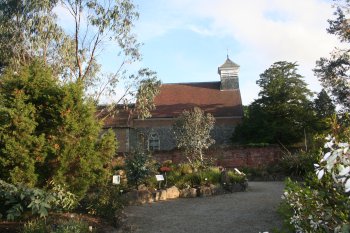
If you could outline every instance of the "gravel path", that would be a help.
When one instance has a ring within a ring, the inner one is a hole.
[[[277,214],[276,209],[280,201],[284,186],[284,182],[249,182],[249,186],[247,192],[242,192],[222,195],[202,198],[185,198],[169,201],[160,202],[139,206],[130,206],[125,209],[128,219],[128,223],[133,226],[133,232],[150,233],[247,233],[270,232],[275,227],[281,227],[281,220]]]

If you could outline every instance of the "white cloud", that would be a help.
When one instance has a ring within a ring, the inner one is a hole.
[[[175,27],[182,27],[204,36],[211,36],[218,32],[223,33],[235,39],[241,46],[240,53],[235,55],[236,60],[241,66],[241,87],[243,95],[247,95],[247,104],[257,97],[257,88],[251,87],[260,74],[274,62],[281,60],[294,61],[298,62],[300,73],[304,75],[311,89],[318,90],[320,86],[312,71],[315,66],[316,60],[323,56],[327,56],[338,43],[336,38],[325,31],[328,26],[327,19],[331,18],[334,10],[331,6],[331,2],[319,0],[251,0],[247,1],[241,0],[169,0],[162,3],[167,5],[165,14],[173,15],[176,11],[178,23]],[[255,75],[252,77],[243,77],[243,75]],[[166,21],[162,21],[161,25],[167,25]],[[203,20],[208,23],[203,25]]]

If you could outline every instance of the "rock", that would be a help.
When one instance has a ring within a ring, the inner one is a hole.
[[[156,191],[152,192],[153,201],[155,202],[157,201],[161,201],[166,200],[166,190],[154,190]]]
[[[243,185],[238,183],[235,183],[231,185],[231,192],[241,192],[245,190],[244,186]]]
[[[138,191],[136,190],[132,190],[132,191],[125,193],[124,197],[126,202],[130,205],[135,204],[136,204],[138,197]]]
[[[152,193],[147,190],[134,190],[125,194],[127,203],[131,205],[134,204],[142,204],[149,203],[153,202],[153,198]]]
[[[138,193],[138,198],[137,203],[143,204],[148,203],[154,202],[153,201],[152,193],[147,190],[139,190]]]
[[[220,195],[225,193],[225,191],[219,184],[218,186],[214,185],[211,184],[210,186],[212,195]]]
[[[197,189],[193,188],[186,188],[180,191],[180,197],[189,198],[197,197]]]
[[[211,188],[207,186],[201,186],[200,189],[200,196],[202,197],[211,196],[212,194]]]
[[[167,191],[165,190],[159,190],[159,194],[160,192],[159,197],[159,201],[163,201],[167,199]]]
[[[137,186],[139,187],[136,189],[141,190],[148,190],[148,189],[145,184],[141,184]]]
[[[180,196],[180,192],[178,188],[176,186],[172,186],[172,187],[166,189],[166,199],[174,199],[179,197]]]

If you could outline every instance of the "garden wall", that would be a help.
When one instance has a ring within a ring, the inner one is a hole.
[[[277,146],[269,146],[267,147],[232,147],[218,148],[212,149],[206,152],[207,157],[211,157],[216,165],[225,167],[226,168],[258,167],[268,165],[276,162],[283,157],[283,151]],[[170,151],[162,151],[154,152],[153,155],[155,159],[161,162],[167,160],[171,160],[175,163],[185,162],[187,159],[183,156],[183,152],[179,150],[174,150]]]

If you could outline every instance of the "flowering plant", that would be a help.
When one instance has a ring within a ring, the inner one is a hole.
[[[164,166],[159,169],[161,172],[170,172],[171,170],[171,168],[169,167]]]
[[[286,188],[282,198],[288,209],[289,214],[284,215],[289,224],[293,227],[295,232],[350,232],[349,218],[350,214],[350,200],[349,196],[350,186],[350,152],[348,143],[340,143],[333,137],[328,136],[325,145],[326,153],[322,154],[322,158],[318,164],[314,164],[316,171],[306,178],[304,183],[287,181]]]
[[[314,164],[316,171],[317,176],[319,180],[323,177],[325,173],[331,174],[333,179],[335,183],[340,184],[344,187],[345,192],[350,192],[350,158],[349,143],[340,143],[336,142],[335,137],[328,136],[326,139],[328,140],[324,147],[330,150],[324,155],[319,164]]]

